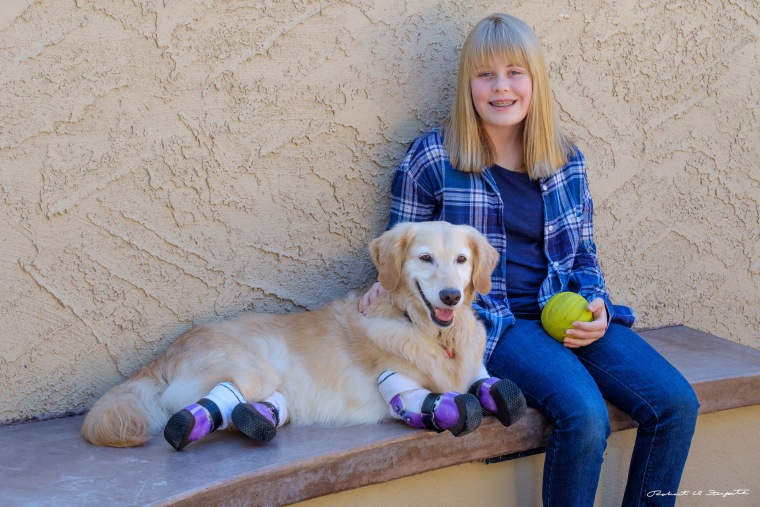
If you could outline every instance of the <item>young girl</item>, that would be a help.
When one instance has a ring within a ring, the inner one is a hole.
[[[611,304],[595,249],[592,222],[593,205],[588,187],[584,156],[562,132],[555,119],[546,63],[536,35],[524,22],[510,15],[494,14],[480,21],[466,38],[461,54],[456,97],[450,117],[440,127],[415,140],[393,178],[390,227],[399,222],[433,220],[468,224],[481,231],[502,257],[492,276],[493,291],[479,297],[473,306],[489,331],[485,361],[492,374],[514,381],[523,391],[528,405],[541,411],[553,424],[545,456],[542,493],[544,505],[592,506],[610,427],[605,399],[628,413],[639,425],[623,505],[660,505],[673,504],[681,476],[695,426],[699,401],[684,377],[631,329],[634,319],[631,309]],[[594,321],[574,323],[562,344],[549,336],[540,325],[540,311],[548,299],[559,291],[575,291],[586,298]],[[384,293],[378,282],[363,298],[360,309],[364,310]]]

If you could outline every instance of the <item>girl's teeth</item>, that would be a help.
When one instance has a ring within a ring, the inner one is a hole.
[[[492,102],[492,105],[497,106],[506,106],[511,105],[515,103],[515,101],[496,101]]]

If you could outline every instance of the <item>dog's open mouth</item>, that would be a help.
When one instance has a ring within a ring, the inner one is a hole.
[[[441,327],[447,327],[451,325],[454,319],[454,310],[450,308],[439,308],[432,305],[425,296],[418,282],[416,282],[417,289],[427,307],[430,311],[430,316],[434,323]]]

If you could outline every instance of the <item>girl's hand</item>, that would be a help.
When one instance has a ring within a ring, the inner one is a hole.
[[[574,322],[572,328],[566,331],[566,337],[563,343],[567,348],[577,348],[589,345],[600,338],[604,335],[608,327],[606,306],[604,302],[601,298],[596,298],[589,303],[587,308],[593,315],[593,320],[590,322]]]
[[[387,297],[387,291],[381,286],[380,282],[376,282],[364,295],[359,301],[358,306],[359,312],[366,316],[368,309],[379,299]]]

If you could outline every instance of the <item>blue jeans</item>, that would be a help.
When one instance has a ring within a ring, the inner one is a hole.
[[[528,405],[541,411],[553,424],[546,452],[543,476],[542,494],[544,506],[593,506],[610,426],[604,398],[630,415],[639,424],[623,501],[623,506],[673,505],[676,497],[665,493],[676,493],[694,432],[699,404],[692,388],[682,375],[639,336],[627,327],[613,323],[602,338],[588,346],[573,350],[568,349],[545,333],[539,321],[518,319],[502,336],[486,367],[495,375],[512,380],[523,390]]]

